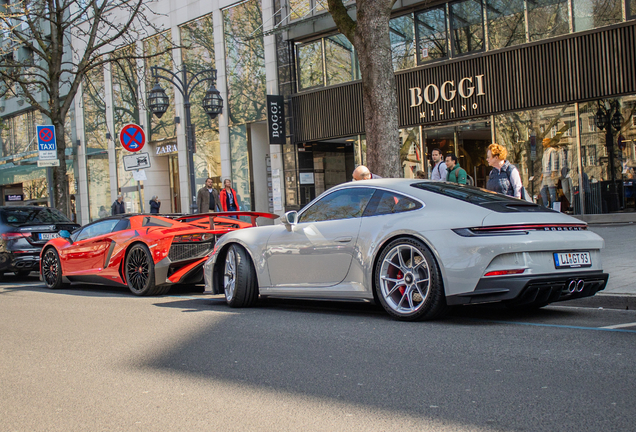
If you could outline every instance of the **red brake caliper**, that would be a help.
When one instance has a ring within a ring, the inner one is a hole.
[[[404,276],[403,273],[399,270],[397,274],[397,279],[403,279]],[[404,295],[405,289],[405,288],[406,287],[402,286],[397,289],[400,291],[401,295]]]

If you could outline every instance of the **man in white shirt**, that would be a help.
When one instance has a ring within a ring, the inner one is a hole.
[[[446,181],[447,177],[447,167],[443,160],[444,159],[441,150],[438,148],[434,148],[431,153],[431,157],[434,164],[431,175],[431,180]]]

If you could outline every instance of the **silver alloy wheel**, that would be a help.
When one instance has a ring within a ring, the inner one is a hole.
[[[230,247],[225,260],[224,283],[224,288],[225,296],[227,301],[231,301],[235,295],[236,281],[237,272],[236,271],[236,255],[234,247]]]
[[[406,244],[394,246],[385,256],[380,271],[380,277],[381,293],[387,305],[398,314],[411,314],[422,308],[430,292],[430,279],[429,264],[420,250],[413,246]]]

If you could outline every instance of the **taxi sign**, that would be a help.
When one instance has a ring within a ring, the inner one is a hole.
[[[123,147],[127,150],[131,152],[135,152],[139,151],[144,147],[146,139],[145,134],[143,130],[140,125],[134,124],[128,124],[123,126],[120,132],[119,136],[119,140]]]
[[[57,159],[57,150],[55,130],[55,126],[51,125],[37,125],[36,128],[38,143],[39,156],[39,160],[50,160]]]

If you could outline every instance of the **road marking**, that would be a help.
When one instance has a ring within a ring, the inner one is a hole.
[[[636,326],[636,322],[632,322],[634,323],[628,323],[620,324],[609,326],[602,327],[600,328],[607,329],[617,329]]]
[[[636,330],[627,330],[619,328],[601,327],[594,327],[572,326],[568,325],[546,324],[537,323],[517,322],[510,321],[488,320],[474,319],[475,321],[490,322],[494,323],[511,324],[531,326],[561,328],[583,330],[602,331],[613,332],[636,333]]]

